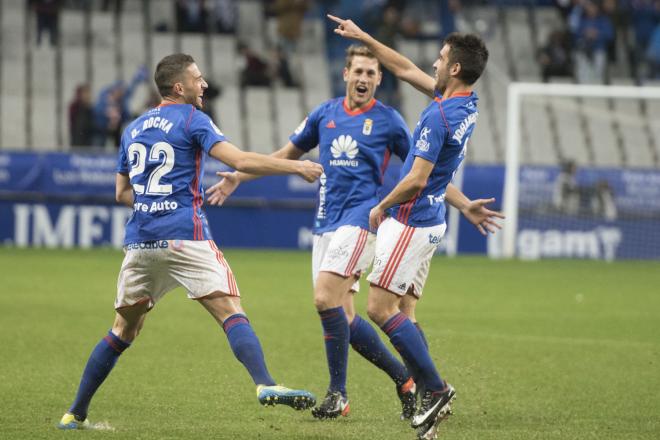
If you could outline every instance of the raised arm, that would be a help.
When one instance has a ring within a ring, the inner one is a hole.
[[[351,20],[347,20],[331,15],[327,17],[337,23],[338,25],[334,32],[343,37],[356,40],[368,47],[377,58],[382,65],[400,79],[407,82],[423,93],[432,98],[434,97],[435,87],[436,83],[435,79],[421,70],[409,59],[394,50],[383,44],[361,29]]]
[[[233,172],[217,172],[216,174],[223,178],[218,182],[206,190],[206,200],[209,205],[222,205],[227,198],[232,194],[241,183],[261,177],[260,175],[253,174],[237,171]],[[298,160],[305,152],[300,150],[289,140],[286,145],[270,155],[270,157],[282,159]]]

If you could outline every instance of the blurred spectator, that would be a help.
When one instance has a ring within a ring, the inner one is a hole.
[[[607,55],[609,63],[616,63],[617,59],[617,48],[616,43],[618,36],[619,29],[624,27],[624,23],[623,14],[622,14],[618,4],[618,0],[601,0],[601,8],[604,15],[607,16],[612,26],[612,37],[607,46]]]
[[[573,77],[573,70],[570,43],[570,37],[565,31],[559,30],[555,30],[549,35],[548,42],[539,51],[537,58],[540,66],[543,82],[548,82],[551,77]]]
[[[217,32],[223,34],[235,34],[238,16],[237,4],[235,0],[208,0],[206,4],[210,4],[210,10],[213,15],[216,29]]]
[[[569,16],[574,6],[574,0],[554,0],[554,4],[564,21],[567,22]]]
[[[584,0],[574,8],[571,13],[570,21],[574,35],[576,49],[575,58],[576,76],[579,83],[604,83],[606,78],[607,60],[607,51],[610,43],[614,37],[614,31],[611,21],[602,11],[599,5],[591,0]]]
[[[180,32],[204,32],[206,29],[206,21],[204,7],[204,0],[177,0],[175,6],[175,13],[177,29]]]
[[[94,130],[93,111],[93,105],[91,97],[91,90],[89,84],[81,84],[76,89],[74,98],[69,107],[69,119],[70,141],[70,146],[91,146],[93,143]]]
[[[310,4],[310,0],[273,0],[271,8],[277,19],[277,29],[279,40],[279,44],[287,57],[293,54],[296,50],[302,31],[302,25],[305,14],[309,8]]]
[[[213,121],[217,120],[216,117],[215,106],[214,104],[216,99],[222,95],[222,88],[209,80],[207,80],[208,88],[204,91],[203,100],[203,112],[207,114]]]
[[[119,14],[122,12],[124,0],[103,0],[103,2],[101,8],[102,11],[107,12],[111,10],[115,13]]]
[[[592,214],[597,217],[602,218],[608,221],[613,221],[617,219],[618,213],[613,191],[607,180],[598,180],[593,190],[592,196],[590,201]]]
[[[277,21],[278,47],[275,53],[278,73],[287,87],[292,87],[297,86],[298,79],[293,77],[290,66],[296,56],[299,42],[302,32],[302,27],[305,14],[310,6],[310,0],[275,0],[271,2],[269,9],[275,16]]]
[[[267,62],[259,56],[246,44],[240,41],[237,46],[237,51],[242,57],[242,61],[243,67],[240,74],[240,81],[241,87],[252,86],[271,86],[272,77]]]
[[[631,59],[631,70],[637,78],[641,80],[647,76],[653,77],[653,63],[649,55],[650,46],[652,37],[657,25],[660,24],[660,0],[629,0],[628,9],[631,25],[635,39],[635,43]],[[647,67],[648,72],[644,72],[644,67]],[[646,66],[643,64],[646,60]]]
[[[59,15],[62,4],[62,0],[29,0],[29,4],[35,13],[37,21],[37,32],[36,39],[37,45],[41,45],[41,39],[44,32],[48,32],[50,39],[50,43],[53,47],[57,45],[59,34]]]
[[[396,37],[402,31],[401,26],[401,9],[394,5],[388,5],[383,11],[381,23],[375,34],[375,38],[384,44],[396,50]],[[381,84],[377,91],[377,98],[386,104],[396,108],[397,110],[401,111],[401,95],[399,89],[399,82],[393,74],[385,68],[383,72]]]
[[[660,23],[656,27],[649,40],[648,48],[646,52],[646,57],[649,64],[649,78],[654,79],[660,79]]]
[[[439,0],[439,22],[441,31],[439,41],[444,40],[447,35],[456,31],[455,15],[460,9],[461,5],[459,0]]]
[[[149,87],[145,101],[142,107],[142,110],[137,113],[134,117],[135,118],[142,114],[144,112],[150,109],[157,107],[162,102],[162,98],[159,93],[157,89],[153,87]]]
[[[124,124],[131,119],[131,115],[129,105],[137,86],[147,78],[147,69],[141,66],[136,73],[128,86],[124,82],[120,80],[101,90],[100,94],[94,109],[95,140],[94,145],[101,146],[105,146],[107,142],[108,138],[110,138],[114,146],[118,147],[120,142],[122,128]]]
[[[275,64],[274,69],[278,76],[282,81],[285,87],[298,87],[299,85],[298,81],[294,78],[290,66],[289,58],[285,54],[284,50],[278,46],[274,52],[274,60]]]
[[[556,180],[553,195],[553,205],[556,210],[565,214],[571,215],[575,215],[579,212],[580,204],[580,190],[578,186],[576,178],[577,168],[576,164],[571,160],[567,160],[562,163],[560,172]]]

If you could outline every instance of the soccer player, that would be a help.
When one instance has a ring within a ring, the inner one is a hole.
[[[157,64],[155,82],[162,99],[161,104],[140,116],[125,129],[121,141],[116,179],[116,198],[118,202],[133,207],[134,211],[126,226],[125,257],[119,274],[115,304],[116,317],[112,328],[93,350],[85,368],[75,400],[58,425],[63,429],[88,428],[92,426],[87,419],[88,407],[94,394],[110,372],[121,354],[130,346],[142,327],[147,313],[169,291],[178,286],[186,288],[189,298],[197,300],[223,328],[235,356],[245,367],[255,383],[259,402],[264,405],[284,404],[297,409],[307,409],[315,404],[315,397],[309,392],[277,386],[267,369],[260,344],[241,306],[240,295],[235,278],[227,262],[213,240],[202,205],[203,201],[202,174],[206,154],[239,170],[256,174],[298,174],[310,183],[322,175],[322,166],[310,161],[292,161],[242,151],[230,143],[210,118],[201,111],[203,94],[207,84],[191,56],[183,54],[174,54],[164,58]]]
[[[321,405],[311,412],[316,418],[326,419],[348,414],[349,408],[346,390],[346,374],[349,345],[392,378],[402,405],[402,418],[412,417],[415,407],[415,383],[407,370],[386,348],[371,325],[356,314],[352,295],[359,290],[359,277],[373,260],[375,235],[368,228],[368,212],[378,201],[384,171],[392,152],[404,159],[409,151],[411,139],[407,128],[399,113],[373,99],[381,78],[380,64],[365,46],[350,46],[347,51],[344,78],[346,82],[346,95],[325,102],[312,111],[283,148],[275,152],[273,156],[297,159],[318,145],[324,170],[319,191],[317,214],[315,220],[312,265],[315,304],[323,326],[330,381],[327,394]],[[493,213],[484,207],[490,200],[471,201],[453,187],[451,200],[461,207],[466,216],[477,225],[489,225]],[[226,177],[207,191],[209,204],[222,204],[240,183],[256,177],[243,173],[218,173]],[[414,298],[410,297],[403,308],[414,317]]]
[[[334,32],[344,37],[354,39],[367,46],[384,66],[399,78],[409,83],[433,100],[422,113],[413,135],[413,145],[402,167],[400,180],[393,190],[371,209],[369,216],[369,226],[377,230],[376,249],[373,269],[369,276],[368,315],[388,336],[403,358],[421,373],[425,387],[420,408],[410,423],[421,439],[434,438],[438,424],[448,413],[449,405],[455,394],[454,388],[441,378],[419,333],[411,321],[399,309],[401,298],[412,291],[417,297],[421,296],[433,254],[445,231],[445,206],[446,188],[464,157],[468,141],[477,120],[477,97],[471,88],[484,70],[488,57],[488,49],[477,35],[452,33],[446,39],[434,64],[435,78],[426,74],[407,58],[376,40],[350,20],[328,16],[338,24]]]

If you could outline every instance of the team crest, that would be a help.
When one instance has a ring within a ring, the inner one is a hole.
[[[369,118],[368,118],[364,121],[362,133],[365,135],[370,135],[372,130],[373,124],[373,120]]]

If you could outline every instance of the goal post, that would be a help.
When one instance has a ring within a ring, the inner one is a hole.
[[[592,85],[532,83],[514,83],[509,84],[507,93],[505,179],[503,198],[503,210],[506,216],[504,223],[500,252],[493,253],[506,258],[520,257],[519,229],[520,224],[521,168],[530,164],[520,163],[523,149],[540,140],[537,133],[528,134],[526,141],[527,145],[523,145],[523,133],[525,122],[529,124],[534,116],[528,114],[523,106],[523,100],[536,99],[542,101],[558,98],[573,98],[581,102],[598,101],[603,108],[599,109],[597,103],[592,108],[592,113],[583,112],[583,130],[587,130],[591,118],[605,120],[625,135],[618,136],[620,144],[626,142],[625,130],[621,130],[621,120],[640,130],[643,124],[624,111],[617,115],[612,115],[612,110],[601,103],[605,100],[612,102],[636,100],[647,102],[655,100],[653,109],[645,111],[645,119],[648,144],[638,147],[648,150],[653,159],[645,163],[629,166],[626,162],[625,148],[621,147],[623,160],[619,165],[613,164],[605,167],[593,162],[593,156],[612,153],[598,153],[602,143],[597,129],[591,140],[591,159],[577,165],[587,168],[597,175],[605,173],[620,173],[629,170],[640,175],[640,187],[644,186],[646,182],[654,188],[644,193],[651,199],[656,194],[660,200],[660,170],[658,162],[660,137],[660,109],[660,87],[619,85]],[[640,214],[646,221],[659,221],[655,224],[660,230],[660,201],[651,200],[650,212]],[[555,175],[562,159],[560,152],[554,165],[545,163],[546,169],[553,169],[550,174]],[[552,213],[545,216],[559,222],[565,221],[567,217],[563,217],[557,213]],[[600,258],[611,259],[617,257],[609,250]],[[649,258],[660,258],[660,249],[655,256],[652,249]],[[554,126],[555,133],[561,132],[562,128]],[[564,148],[572,152],[574,144]],[[576,145],[583,141],[576,138]],[[628,173],[623,178],[631,178]],[[645,253],[640,258],[647,258]],[[546,209],[546,215],[551,209]],[[548,193],[546,184],[546,198]]]

